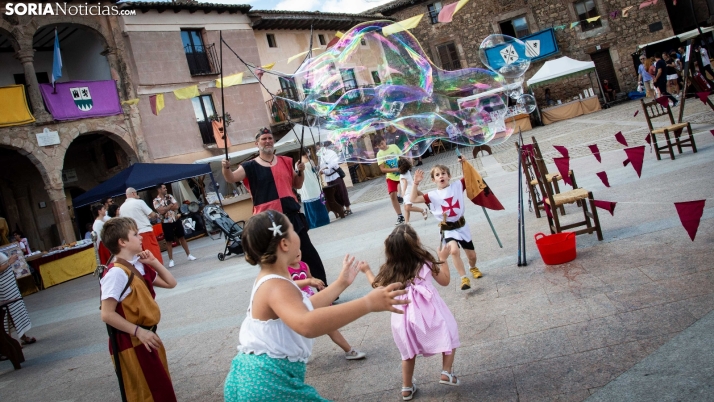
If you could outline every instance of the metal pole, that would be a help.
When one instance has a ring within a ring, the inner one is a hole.
[[[221,93],[221,108],[222,110],[221,121],[223,128],[223,137],[225,152],[226,160],[229,161],[227,140],[227,131],[225,115],[224,87],[223,72],[223,46],[222,31],[219,31],[220,43],[220,71]],[[220,196],[219,201],[220,203]]]
[[[503,248],[502,244],[498,235],[496,231],[485,208],[485,207],[482,206],[482,209],[486,218],[495,237],[498,243],[500,248]]]
[[[518,212],[517,210],[518,218],[518,228],[517,226],[518,242],[517,265],[521,267],[521,243],[520,226],[520,222],[522,218],[520,205],[521,203],[521,183],[522,179],[521,177],[522,171],[521,154],[522,144],[519,136],[519,144],[518,167],[518,176],[517,174],[518,182],[518,187],[517,185],[518,193]]]

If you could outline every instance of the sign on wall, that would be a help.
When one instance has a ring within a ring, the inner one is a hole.
[[[525,49],[517,49],[511,44],[507,42],[486,50],[486,55],[491,66],[497,70],[501,67],[510,63],[520,57],[529,57],[532,61],[536,61],[558,53],[559,51],[555,37],[554,29],[550,28],[539,32],[519,38],[517,38],[525,43]],[[525,52],[525,54],[518,54],[518,52]]]
[[[37,141],[39,146],[46,146],[57,145],[61,143],[60,138],[57,131],[51,131],[47,128],[44,128],[42,133],[37,133],[36,135]]]

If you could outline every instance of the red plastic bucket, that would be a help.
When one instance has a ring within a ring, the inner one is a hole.
[[[548,265],[556,265],[565,263],[573,260],[577,257],[576,248],[576,237],[575,233],[569,232],[560,233],[546,236],[543,232],[535,234],[535,241],[544,262]]]

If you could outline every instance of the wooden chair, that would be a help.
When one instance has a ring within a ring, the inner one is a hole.
[[[576,235],[596,233],[598,240],[603,240],[600,224],[594,199],[592,192],[582,188],[575,188],[571,190],[558,193],[554,193],[550,185],[544,185],[546,197],[544,203],[548,205],[550,210],[550,215],[547,214],[551,234],[560,233],[566,230],[585,226],[585,228],[573,231]],[[563,225],[560,222],[558,209],[562,209],[565,204],[578,202],[580,201],[584,216],[584,221]],[[536,158],[536,171],[539,176],[538,179],[540,183],[547,183],[545,164],[542,158]]]
[[[433,150],[434,154],[438,154],[441,152],[445,152],[446,150],[444,145],[442,141],[437,139],[438,140],[433,141],[431,145]]]
[[[657,159],[661,160],[661,152],[670,154],[671,160],[675,159],[674,148],[675,144],[681,155],[683,147],[691,147],[695,154],[697,150],[690,123],[688,122],[676,123],[670,108],[666,108],[655,101],[647,102],[641,99],[642,107],[646,118]],[[666,126],[655,129],[652,124],[651,119],[668,115],[671,124]],[[657,135],[663,135],[665,139],[665,146],[659,146],[657,140]],[[682,139],[682,133],[685,127],[689,134],[688,138]],[[673,134],[674,138],[670,138],[670,133]]]

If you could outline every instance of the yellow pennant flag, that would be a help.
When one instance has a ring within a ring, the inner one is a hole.
[[[628,17],[629,11],[635,6],[629,6],[623,9],[622,10],[622,17]]]
[[[335,34],[336,37],[341,38],[344,36],[344,33],[340,32],[342,31],[337,31]]]
[[[595,17],[594,17],[586,19],[587,22],[590,23],[594,22],[600,19],[601,17],[602,16],[597,16]]]
[[[274,62],[263,66],[261,66],[261,69],[266,70],[270,70],[274,67],[276,63]]]
[[[179,100],[191,99],[200,95],[197,84],[191,86],[175,90],[173,92],[176,98]]]
[[[412,29],[416,27],[419,23],[424,15],[425,14],[421,14],[402,21],[394,23],[382,28],[382,34],[385,36],[391,35],[402,31]]]
[[[454,14],[457,12],[468,3],[469,0],[459,0],[459,1],[456,7],[455,6]]]
[[[234,74],[223,78],[223,82],[221,82],[221,79],[217,79],[216,82],[216,87],[220,88],[223,87],[228,87],[241,84],[243,80],[243,77],[244,73],[242,72],[240,73]]]
[[[121,102],[121,104],[126,105],[134,105],[138,104],[139,100],[138,98],[134,98],[136,99],[131,99],[124,101]]]
[[[289,64],[290,63],[296,59],[297,59],[303,56],[307,55],[308,51],[307,51],[294,55],[289,58],[288,59],[287,63]],[[315,51],[320,50],[320,48],[314,48],[311,50]]]
[[[577,22],[573,22],[570,24],[570,28],[572,29],[578,25],[579,25],[579,21]]]

